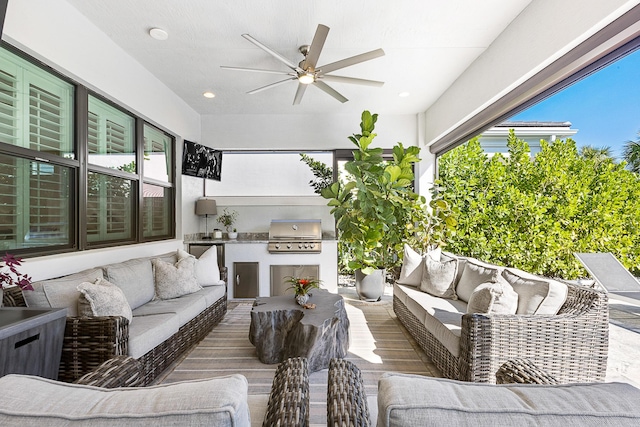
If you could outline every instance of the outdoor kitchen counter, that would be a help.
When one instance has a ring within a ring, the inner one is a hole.
[[[268,233],[239,233],[238,238],[234,239],[225,238],[221,239],[193,239],[193,240],[185,238],[184,241],[185,244],[244,244],[259,243],[268,244],[269,240]],[[338,241],[333,233],[323,232],[322,241]]]

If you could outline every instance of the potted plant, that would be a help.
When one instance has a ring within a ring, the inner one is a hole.
[[[313,289],[319,289],[321,282],[319,279],[311,277],[301,278],[290,276],[285,278],[287,283],[292,285],[286,290],[293,289],[296,301],[300,305],[306,304],[310,296],[309,292]]]
[[[393,160],[384,160],[382,148],[370,148],[371,143],[376,136],[374,129],[377,115],[364,110],[360,126],[362,133],[348,137],[358,147],[353,152],[353,160],[344,164],[349,176],[323,189],[321,194],[332,208],[340,241],[353,257],[348,264],[356,273],[356,289],[360,298],[367,300],[378,300],[384,292],[386,270],[398,266],[402,260],[401,256],[404,243],[419,244],[423,247],[440,243],[435,239],[443,236],[437,232],[454,220],[448,214],[448,206],[443,200],[435,199],[432,203],[433,212],[429,212],[426,199],[413,191],[414,179],[413,167],[419,160],[419,147],[411,146],[406,148],[400,143],[393,147]]]
[[[229,210],[229,208],[224,208],[223,213],[217,217],[217,222],[224,226],[229,238],[237,238],[237,229],[233,228],[233,224],[234,224],[238,216],[238,212],[234,210]]]

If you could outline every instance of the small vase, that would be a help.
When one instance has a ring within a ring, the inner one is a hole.
[[[307,294],[299,294],[301,295],[296,295],[295,298],[297,303],[302,306],[306,304],[307,303],[309,299],[309,295]]]

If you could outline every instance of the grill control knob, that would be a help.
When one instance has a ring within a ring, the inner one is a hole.
[[[280,244],[278,243],[275,244],[275,249],[280,249]]]
[[[315,248],[315,244],[313,243],[311,243],[309,247],[311,248],[309,249],[314,249]]]
[[[302,249],[303,248],[303,244],[301,243],[299,243],[298,246],[299,249]]]
[[[309,248],[309,244],[307,243],[306,242],[304,246],[306,250],[307,249]]]
[[[292,247],[293,246],[289,243],[288,245],[287,243],[287,249],[291,249]]]

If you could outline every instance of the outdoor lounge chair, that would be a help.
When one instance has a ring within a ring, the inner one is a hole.
[[[620,262],[612,253],[574,253],[574,255],[583,265],[597,283],[606,291],[611,294],[616,298],[635,304],[640,304],[640,283]]]

